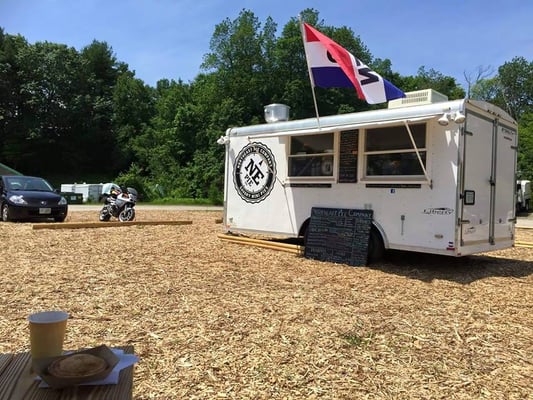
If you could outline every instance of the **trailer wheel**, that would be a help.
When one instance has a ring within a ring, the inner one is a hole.
[[[380,260],[384,257],[385,251],[383,240],[380,233],[373,225],[370,231],[368,249],[367,264],[371,264]]]
[[[305,246],[307,242],[308,234],[308,229],[310,221],[310,218],[308,218],[302,225],[299,232],[299,237],[303,237],[303,245]]]

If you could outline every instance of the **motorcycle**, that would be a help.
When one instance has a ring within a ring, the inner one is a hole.
[[[133,221],[135,217],[135,206],[138,195],[137,191],[133,188],[129,187],[125,190],[120,190],[114,187],[109,195],[105,196],[104,204],[99,216],[99,220],[103,222],[109,221],[112,216],[122,222]]]

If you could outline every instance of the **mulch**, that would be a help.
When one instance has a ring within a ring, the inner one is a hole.
[[[361,267],[321,262],[284,252],[226,242],[216,237],[222,230],[219,211],[137,211],[137,220],[191,220],[191,225],[142,225],[93,229],[32,230],[32,223],[0,223],[0,349],[2,353],[29,351],[27,317],[32,312],[56,308],[70,312],[65,349],[77,349],[105,344],[109,346],[133,345],[141,361],[134,367],[134,399],[533,399],[533,324],[533,248],[518,248],[461,258],[390,252],[382,263]],[[68,222],[97,221],[98,212],[71,212]],[[533,230],[517,230],[517,240],[533,242]]]

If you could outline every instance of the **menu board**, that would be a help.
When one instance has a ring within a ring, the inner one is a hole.
[[[357,164],[358,142],[358,130],[353,130],[341,132],[340,137],[339,169],[338,180],[339,183],[353,183],[357,182]]]
[[[306,238],[304,254],[306,258],[345,264],[355,266],[366,265],[368,253],[368,247],[370,231],[373,215],[373,210],[312,207],[311,216]]]

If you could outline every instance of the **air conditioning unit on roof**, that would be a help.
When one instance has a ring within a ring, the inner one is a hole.
[[[393,108],[397,108],[430,104],[448,101],[448,97],[432,89],[426,89],[422,90],[416,91],[406,93],[406,97],[393,100],[389,101],[388,106],[389,109]]]

